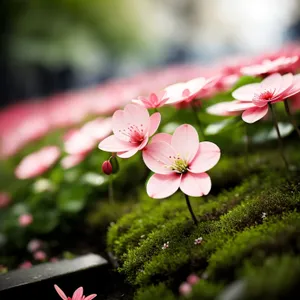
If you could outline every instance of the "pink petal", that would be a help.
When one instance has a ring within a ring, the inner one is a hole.
[[[231,116],[236,115],[239,113],[237,112],[232,112],[228,111],[228,108],[232,106],[232,103],[235,101],[227,101],[229,102],[224,102],[218,103],[207,108],[206,111],[208,113],[213,115],[224,116]],[[239,103],[241,103],[240,101]]]
[[[186,81],[185,89],[188,89],[190,93],[190,97],[191,96],[197,95],[206,83],[206,79],[203,77],[197,77],[199,78],[195,78],[187,82]]]
[[[244,67],[240,69],[240,70],[242,74],[249,75],[253,76],[266,73],[266,66],[262,65],[252,65],[254,66]]]
[[[97,295],[98,294],[92,294],[88,296],[83,300],[90,300],[94,299]]]
[[[228,103],[228,108],[227,108],[229,112],[239,112],[244,110],[247,109],[254,107],[256,107],[256,105],[251,102],[244,102],[236,101],[232,101],[232,103],[230,106]]]
[[[147,184],[147,193],[151,198],[160,199],[168,197],[175,193],[178,189],[180,185],[181,178],[181,174],[173,173],[167,175],[155,174],[151,176]]]
[[[165,88],[166,95],[165,93],[165,95],[168,99],[169,100],[165,103],[168,104],[174,104],[183,101],[188,98],[185,96],[183,96],[183,92],[185,89],[185,83],[176,83]]]
[[[87,154],[76,154],[72,155],[69,155],[63,158],[60,163],[63,169],[68,169],[73,167],[79,164],[80,163],[85,159],[86,155]]]
[[[117,152],[117,156],[121,158],[127,158],[131,157],[139,151],[139,148],[137,147],[135,148],[125,152]]]
[[[300,92],[300,74],[296,74],[298,75],[295,75],[293,79],[293,83],[291,89],[287,91],[286,95],[285,93],[285,98],[288,98]]]
[[[121,110],[117,110],[113,115],[112,120],[112,128],[113,132],[118,139],[123,141],[127,141],[127,143],[130,139],[130,137],[126,135],[123,134],[123,129],[127,128],[128,126],[125,121],[124,116],[125,112]]]
[[[67,300],[67,298],[68,298],[62,290],[56,285],[54,285],[55,290],[56,290],[59,295],[63,300]]]
[[[127,124],[132,124],[140,127],[141,123],[146,131],[147,129],[148,131],[150,122],[148,110],[144,107],[139,105],[133,104],[127,104],[124,109],[124,122]]]
[[[287,91],[291,88],[292,88],[293,84],[293,80],[294,78],[293,74],[289,73],[282,76],[282,83],[280,87],[274,96],[277,97],[275,96],[281,95]]]
[[[172,135],[165,133],[160,133],[156,134],[156,135],[152,137],[151,142],[151,143],[158,142],[162,141],[167,143],[170,144],[171,144]]]
[[[145,97],[140,96],[140,97],[137,98],[139,99],[132,99],[131,102],[135,104],[137,104],[143,106],[147,108],[149,108],[147,104],[146,106],[146,102],[148,105],[147,100]]]
[[[81,299],[83,295],[83,289],[84,288],[80,287],[73,293],[72,300],[81,300]]]
[[[279,73],[275,73],[275,74],[270,75],[263,80],[260,84],[260,89],[258,90],[263,91],[267,90],[274,91],[278,91],[280,88],[282,84],[282,77]]]
[[[201,173],[205,172],[215,166],[219,160],[221,155],[219,147],[213,143],[209,142],[201,142],[199,145],[198,151],[194,158],[191,162],[189,166],[189,168],[190,172],[195,173]]]
[[[157,112],[153,114],[150,117],[150,124],[149,133],[149,137],[153,135],[157,130],[159,126],[161,120],[161,116],[159,112]]]
[[[151,143],[145,148],[144,149],[142,153],[144,162],[149,169],[154,172],[160,174],[168,174],[172,172],[170,168],[166,168],[174,163],[172,157],[177,155],[174,149],[168,144],[164,142],[158,142],[160,141],[152,143]]]
[[[180,154],[181,158],[190,161],[193,159],[196,154],[198,150],[199,141],[198,134],[194,127],[188,124],[183,124],[176,129],[172,137],[171,144],[172,146],[178,154]]]
[[[247,123],[253,123],[261,119],[267,114],[268,110],[268,106],[267,105],[263,107],[256,107],[250,108],[244,111],[242,115],[242,119]]]
[[[102,119],[104,118],[97,118],[84,124],[82,128],[80,130],[84,135],[88,136],[98,142],[99,142],[110,134],[112,130],[112,118],[108,118]]]
[[[145,137],[141,144],[138,146],[138,150],[142,150],[147,144],[149,139],[148,137]]]
[[[208,174],[204,173],[196,174],[188,172],[182,176],[182,181],[181,179],[180,187],[181,191],[187,195],[194,197],[199,197],[208,194],[211,188],[211,180]]]
[[[241,87],[233,91],[232,96],[239,101],[248,102],[252,101],[254,95],[257,91],[259,89],[260,85],[259,83],[253,83]]]
[[[123,141],[118,139],[115,135],[111,135],[99,143],[98,148],[101,150],[109,152],[124,152],[132,149],[136,147],[132,144],[128,142]]]

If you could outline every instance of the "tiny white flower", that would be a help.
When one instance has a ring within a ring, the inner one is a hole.
[[[198,245],[202,243],[203,239],[204,238],[200,237],[196,239],[195,238],[194,243],[196,245]]]
[[[163,250],[167,249],[168,247],[169,249],[169,241],[165,243],[164,243],[162,247]]]
[[[264,212],[263,211],[261,218],[263,219],[267,217],[267,214]]]

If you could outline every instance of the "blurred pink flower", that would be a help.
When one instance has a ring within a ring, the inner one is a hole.
[[[22,159],[18,166],[16,167],[15,172],[16,177],[20,179],[26,179],[35,177],[40,175],[47,171],[60,157],[60,149],[55,146],[47,146],[35,152],[30,154]]]
[[[179,287],[179,293],[184,296],[185,296],[189,295],[192,291],[192,287],[189,283],[185,282],[183,282]]]
[[[93,150],[96,144],[94,140],[90,137],[84,134],[79,130],[74,131],[72,129],[72,133],[68,135],[67,139],[65,140],[64,145],[65,150],[68,154],[73,155],[85,154]]]
[[[274,104],[300,92],[300,75],[293,76],[291,73],[281,76],[278,72],[267,77],[260,83],[254,83],[243,86],[235,90],[231,95],[238,101],[233,101],[228,104],[228,108],[226,110],[231,112],[238,111],[244,111],[241,118],[248,123],[253,123],[264,117],[268,111],[268,103]]]
[[[127,158],[132,156],[147,145],[149,138],[157,131],[161,118],[160,113],[155,113],[150,116],[146,108],[135,104],[129,104],[125,106],[124,110],[117,110],[113,116],[113,134],[102,141],[99,145],[99,149],[109,152],[117,152],[117,155],[122,158]]]
[[[293,72],[295,68],[295,65],[299,58],[298,56],[293,56],[289,57],[283,56],[279,56],[281,57],[277,57],[274,59],[265,59],[260,62],[261,63],[251,65],[249,66],[242,67],[240,71],[241,71],[242,74],[254,76],[261,75],[276,73],[286,73]]]
[[[35,239],[33,239],[28,243],[27,247],[28,251],[32,253],[37,251],[38,250],[42,247],[43,243],[41,240]]]
[[[29,261],[24,261],[23,263],[19,265],[19,268],[24,269],[28,269],[32,267],[32,263]]]
[[[133,99],[132,102],[143,106],[148,109],[153,108],[158,108],[162,106],[167,102],[169,98],[167,97],[166,96],[166,91],[160,91],[160,92],[156,94],[152,92],[148,98],[146,97],[140,96],[136,99]]]
[[[220,149],[214,143],[208,142],[199,142],[198,134],[194,127],[187,124],[185,124],[178,127],[172,136],[167,134],[159,134],[154,137],[151,142],[143,151],[143,159],[148,168],[157,174],[152,175],[147,184],[147,192],[150,197],[158,199],[165,198],[173,194],[180,188],[182,192],[187,195],[197,197],[208,194],[211,188],[211,181],[209,175],[205,172],[217,164],[220,158]]]
[[[200,278],[195,274],[190,274],[187,278],[187,279],[186,281],[191,285],[195,285],[198,281],[199,283]]]
[[[60,163],[63,169],[69,169],[79,164],[85,159],[86,155],[85,153],[81,154],[75,154],[66,156],[62,159]]]
[[[43,261],[46,260],[47,256],[45,252],[40,250],[36,252],[33,254],[34,259],[39,261]]]
[[[96,294],[92,294],[86,297],[83,294],[83,288],[81,287],[77,288],[73,294],[72,299],[71,297],[67,297],[63,291],[56,285],[54,285],[54,287],[59,296],[64,300],[90,300],[94,299],[97,295]]]
[[[227,101],[229,102],[224,102],[218,103],[207,108],[206,111],[208,113],[213,115],[224,116],[233,116],[238,115],[241,113],[237,111],[228,111],[229,108],[232,103],[232,101]]]
[[[33,218],[31,214],[22,214],[21,216],[20,214],[18,221],[19,221],[19,225],[22,227],[26,227],[32,223],[33,222]]]
[[[10,204],[11,200],[11,198],[9,194],[5,192],[0,192],[0,208],[2,208],[6,207]]]

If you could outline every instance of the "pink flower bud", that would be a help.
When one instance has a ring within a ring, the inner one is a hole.
[[[185,282],[183,283],[179,286],[179,292],[180,294],[185,296],[190,294],[192,290],[192,286],[189,283]]]
[[[46,253],[45,252],[40,250],[40,251],[35,252],[33,256],[34,256],[34,259],[40,261],[44,261],[47,257]]]
[[[196,274],[190,274],[187,278],[187,282],[191,285],[193,285],[197,283],[200,279]]]
[[[21,227],[25,227],[29,225],[33,222],[33,218],[31,214],[22,214],[21,216],[20,214],[19,220],[18,218],[19,224]]]
[[[27,269],[32,267],[32,263],[29,261],[24,261],[23,263],[19,265],[19,268],[23,269]]]
[[[105,161],[104,161],[102,165],[102,169],[103,173],[106,173],[104,174],[108,175],[112,174],[113,168],[112,170],[112,166],[109,160]]]
[[[4,192],[0,192],[0,208],[4,208],[4,207],[8,206],[11,201],[10,195]]]

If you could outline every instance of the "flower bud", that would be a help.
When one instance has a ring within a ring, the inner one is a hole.
[[[107,161],[104,161],[102,165],[102,169],[103,173],[105,173],[107,175],[111,175],[113,171],[112,165],[109,160],[105,160]]]

